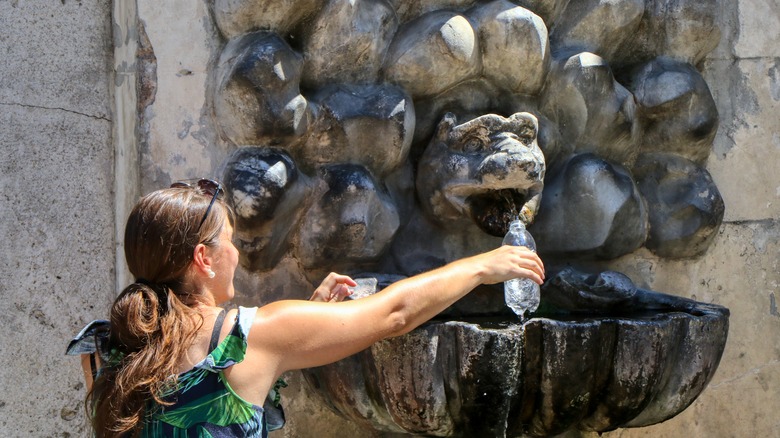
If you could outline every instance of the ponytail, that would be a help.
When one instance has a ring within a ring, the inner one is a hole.
[[[129,433],[133,436],[142,427],[150,400],[161,407],[173,403],[164,399],[164,395],[170,388],[175,388],[179,362],[193,342],[203,321],[198,313],[184,303],[168,285],[150,284],[144,280],[128,286],[115,301],[110,312],[111,330],[109,344],[112,348],[111,361],[103,366],[87,399],[87,406],[92,412],[93,426],[99,437],[117,437]]]

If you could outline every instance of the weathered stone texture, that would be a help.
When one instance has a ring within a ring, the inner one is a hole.
[[[714,60],[710,64],[708,83],[713,84],[712,89],[722,119],[707,166],[722,194],[726,208],[724,221],[760,220],[780,217],[780,174],[777,170],[777,165],[780,161],[780,135],[777,123],[777,115],[780,110],[780,73],[780,59],[771,57],[754,59],[743,59],[736,62],[729,60]]]
[[[0,6],[0,25],[4,29],[0,40],[3,56],[3,84],[0,88],[0,102],[7,104],[18,104],[48,108],[58,108],[79,113],[90,117],[110,119],[111,103],[106,94],[111,72],[111,36],[110,21],[106,16],[110,11],[110,4],[84,4],[80,2],[54,3],[42,7],[33,1],[4,1]]]
[[[273,33],[259,31],[231,40],[225,47],[218,63],[217,76],[217,95],[214,100],[215,115],[220,122],[220,133],[228,141],[237,145],[284,145],[289,148],[296,143],[298,137],[306,134],[313,117],[313,110],[306,98],[300,94],[299,84],[303,66],[303,56],[293,51],[285,41]]]
[[[724,211],[723,200],[709,173],[694,163],[679,156],[668,154],[642,154],[633,169],[639,189],[647,203],[649,226],[649,233],[646,246],[658,255],[671,258],[693,258],[705,253],[722,222]]]
[[[422,16],[401,28],[389,48],[384,67],[385,79],[404,88],[414,97],[421,97],[435,95],[453,86],[478,72],[481,64],[479,42],[475,30],[464,16],[450,11],[436,11]]]
[[[615,258],[632,252],[644,244],[648,229],[648,212],[647,206],[629,172],[624,166],[604,160],[592,154],[587,153],[574,156],[556,176],[548,179],[542,199],[538,221],[529,229],[536,238],[540,254],[559,257],[564,256],[574,258],[593,257],[606,259]]]
[[[635,158],[636,150],[632,134],[636,120],[635,114],[637,105],[634,98],[628,90],[616,80],[607,61],[594,53],[584,52],[572,56],[558,59],[554,62],[547,80],[547,92],[542,96],[540,109],[545,115],[558,124],[563,141],[576,145],[575,153],[592,152],[603,158],[623,164],[628,163]]]
[[[614,54],[620,50],[623,43],[634,35],[639,28],[640,21],[645,10],[645,0],[632,0],[615,2],[611,1],[589,0],[567,3],[562,18],[555,23],[554,30],[551,38],[561,50],[574,50],[598,53],[611,60]]]
[[[480,320],[434,321],[402,337],[384,340],[342,362],[303,371],[315,390],[324,394],[330,404],[351,419],[390,432],[403,431],[434,436],[553,436],[575,427],[585,430],[610,430],[627,424],[636,427],[662,422],[686,408],[712,378],[723,350],[728,324],[727,309],[639,289],[630,300],[655,305],[670,312],[642,318],[621,309],[607,317],[558,320],[537,317],[521,324]],[[577,280],[578,273],[562,273],[544,287],[549,294],[570,281],[604,299],[625,286],[633,287],[629,281],[610,282],[608,274],[589,286]]]
[[[468,16],[478,30],[481,47],[483,53],[482,72],[486,78],[513,92],[528,95],[536,95],[541,91],[549,64],[549,45],[546,25],[540,17],[529,10],[518,6],[508,1],[494,1],[475,7],[469,11]]]
[[[391,39],[398,27],[397,15],[384,0],[365,0],[356,2],[329,2],[305,32],[303,53],[307,60],[307,66],[303,76],[303,84],[312,89],[336,83],[374,83],[378,77],[383,58],[387,50]],[[343,41],[343,44],[333,45],[332,41]]]
[[[537,211],[545,173],[544,155],[537,144],[538,120],[530,113],[517,113],[507,118],[491,114],[470,120],[458,121],[453,114],[447,113],[439,125],[436,134],[420,160],[416,180],[418,199],[428,219],[439,223],[446,229],[457,229],[477,225],[485,232],[495,236],[503,236],[509,222],[519,215],[528,223],[532,222]]]
[[[780,47],[777,30],[780,19],[780,8],[775,0],[740,0],[721,11],[722,16],[729,20],[727,29],[732,32],[733,38],[729,42],[728,46],[732,54],[744,59],[755,58],[771,58],[780,56]]]
[[[138,5],[138,17],[144,28],[156,58],[156,94],[154,104],[145,109],[144,123],[139,129],[141,179],[141,193],[145,193],[168,185],[177,179],[213,176],[212,162],[224,162],[226,152],[216,140],[215,130],[209,125],[210,113],[206,100],[207,83],[210,75],[209,67],[214,60],[218,35],[218,31],[208,16],[208,2],[204,1],[177,3],[152,2],[140,1]]]
[[[83,405],[84,385],[78,361],[63,355],[68,339],[92,318],[103,313],[114,293],[114,225],[112,124],[110,2],[42,2],[8,1],[0,3],[0,52],[4,53],[0,69],[4,81],[0,89],[0,218],[0,298],[0,437],[86,436]]]
[[[360,264],[378,260],[388,247],[399,225],[398,213],[394,202],[385,191],[364,167],[352,164],[341,164],[323,167],[321,177],[327,187],[326,191],[315,201],[313,207],[306,213],[299,231],[296,257],[307,270],[319,269],[344,271]]]
[[[705,162],[710,153],[714,137],[718,128],[718,112],[710,91],[702,76],[692,65],[663,58],[658,58],[636,68],[631,78],[629,88],[636,99],[640,114],[641,135],[637,142],[641,152],[670,152],[699,163]]]
[[[108,305],[113,294],[113,212],[110,135],[110,122],[56,109],[4,106],[0,122],[0,147],[4,151],[0,163],[3,196],[0,202],[0,234],[3,238],[0,264],[4,280],[0,288],[0,336],[3,353],[0,357],[0,380],[4,389],[0,399],[0,436],[53,436],[61,431],[83,432],[83,383],[77,360],[65,356],[63,347],[71,335]]]

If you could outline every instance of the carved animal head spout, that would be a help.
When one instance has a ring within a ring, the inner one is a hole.
[[[507,118],[494,114],[484,115],[458,125],[455,114],[447,113],[439,124],[436,134],[420,159],[416,181],[416,190],[427,217],[445,227],[462,227],[465,221],[472,222],[491,235],[502,236],[508,228],[509,222],[518,217],[527,224],[533,222],[541,197],[546,167],[543,153],[537,144],[538,122],[535,116],[528,113],[516,113]]]

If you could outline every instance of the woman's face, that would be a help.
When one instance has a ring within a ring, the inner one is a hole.
[[[212,269],[216,275],[211,281],[212,291],[216,304],[218,305],[230,300],[234,297],[235,293],[233,282],[236,268],[238,264],[239,254],[233,243],[233,228],[226,219],[225,224],[220,234],[218,245],[213,248],[213,265]]]

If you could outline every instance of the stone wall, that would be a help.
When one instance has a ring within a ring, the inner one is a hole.
[[[88,321],[104,314],[114,294],[114,147],[112,141],[113,101],[111,2],[14,0],[0,2],[0,41],[2,85],[0,89],[0,228],[0,258],[0,370],[0,436],[17,437],[87,436],[83,411],[84,386],[78,359],[64,357],[66,342]]]
[[[5,391],[0,396],[0,436],[86,436],[80,405],[83,393],[77,361],[61,355],[68,338],[85,322],[104,315],[116,289],[124,285],[124,260],[115,261],[115,213],[122,228],[127,198],[134,196],[133,155],[139,153],[141,192],[148,192],[181,177],[216,176],[227,152],[219,147],[208,102],[208,66],[217,55],[219,43],[205,0],[190,2],[137,1],[137,10],[126,11],[137,28],[114,27],[113,42],[120,47],[137,38],[141,43],[137,66],[117,62],[128,54],[112,54],[111,5],[73,0],[54,2],[14,0],[0,2],[4,84],[0,89],[2,162],[0,209],[0,234],[3,238],[2,283],[0,382]],[[698,260],[664,261],[643,250],[613,262],[614,268],[653,289],[731,308],[731,327],[725,353],[713,380],[691,407],[678,416],[658,426],[607,433],[609,437],[746,436],[773,436],[778,430],[776,415],[780,408],[775,388],[780,382],[780,266],[780,173],[774,169],[780,161],[779,78],[780,41],[773,29],[780,18],[780,10],[772,0],[723,1],[720,18],[721,43],[700,67],[717,103],[721,123],[707,166],[726,203],[724,223],[708,252]],[[369,435],[323,408],[294,373],[289,374],[292,385],[284,393],[290,424],[277,437],[365,436]],[[139,90],[136,103],[122,73],[138,71],[148,86]],[[127,113],[135,113],[138,104],[139,140],[127,125]],[[114,96],[124,92],[130,100],[114,109]],[[281,279],[278,287],[293,287],[289,280]],[[116,60],[118,75],[110,71]]]

